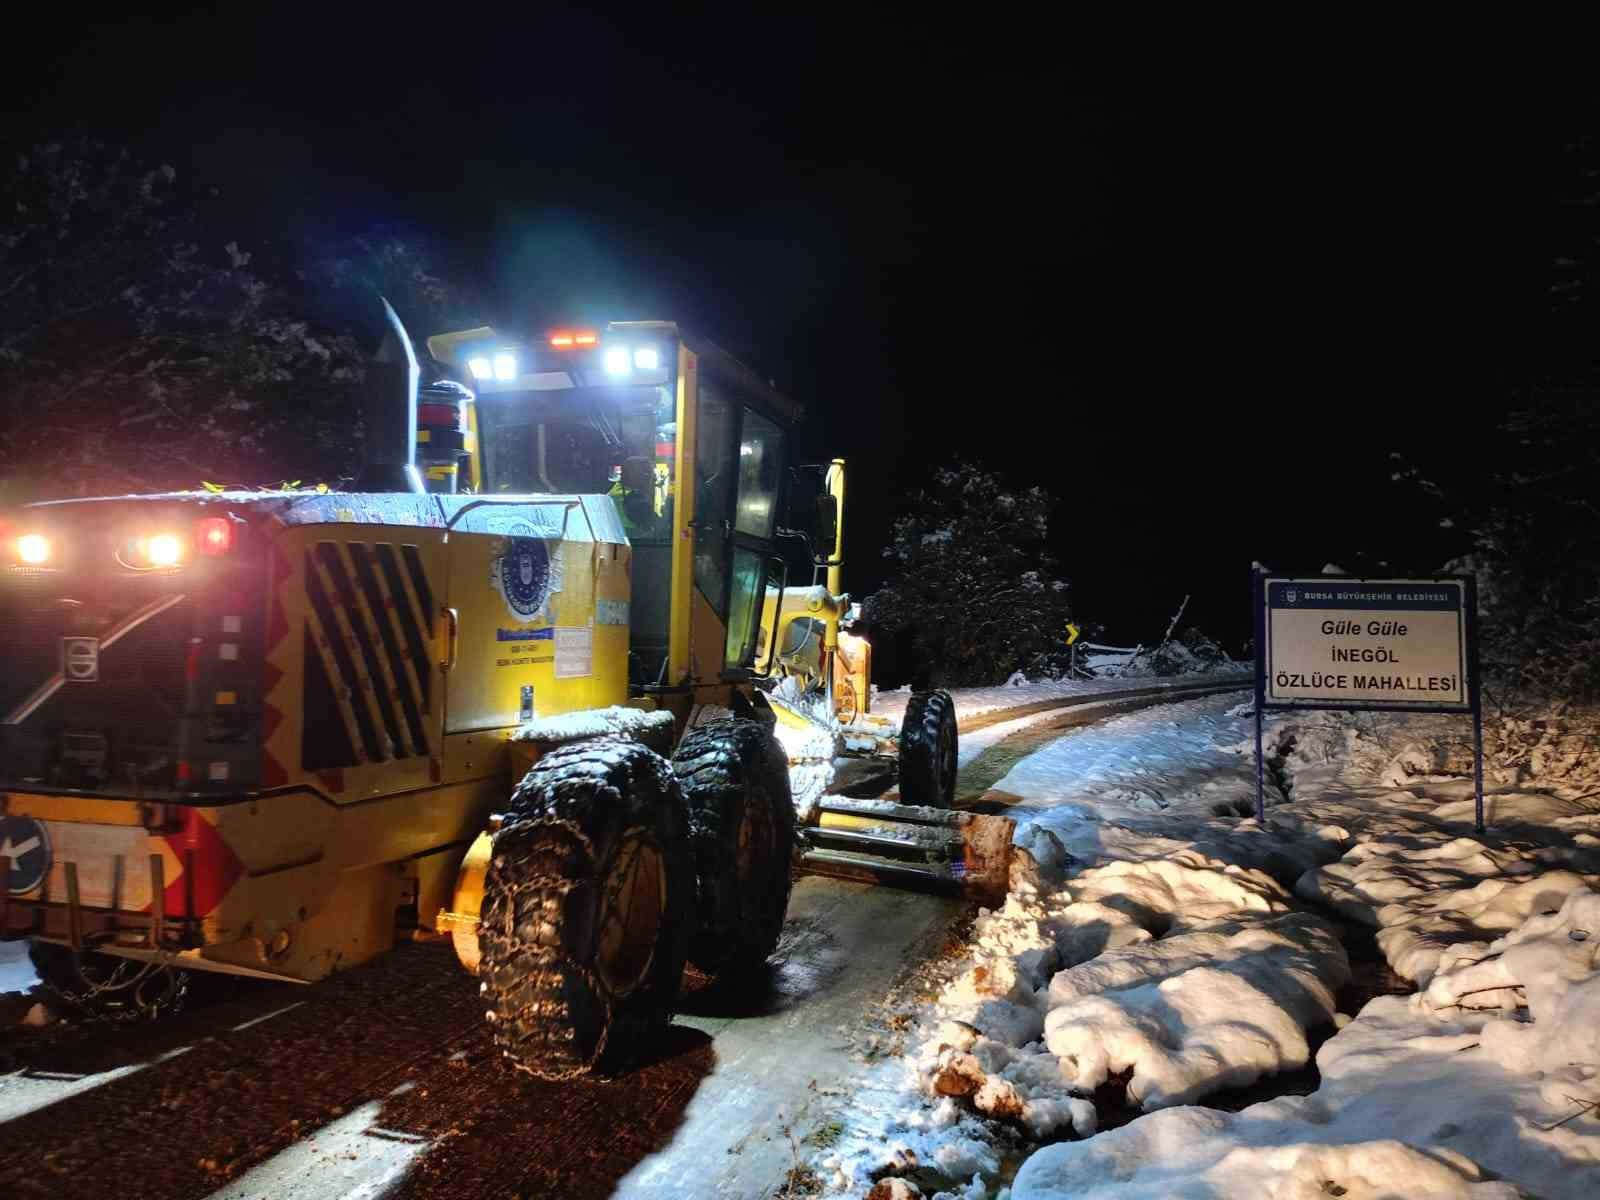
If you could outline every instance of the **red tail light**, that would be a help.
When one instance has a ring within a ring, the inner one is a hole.
[[[197,550],[202,554],[210,556],[221,556],[227,554],[233,546],[234,534],[232,521],[225,517],[206,517],[196,521],[194,529],[194,539]]]
[[[465,430],[464,412],[457,405],[437,404],[419,404],[418,409],[418,426],[434,426]]]

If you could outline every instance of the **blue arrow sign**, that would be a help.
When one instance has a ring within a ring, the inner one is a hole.
[[[0,855],[11,859],[8,890],[11,895],[21,895],[33,891],[43,884],[49,872],[51,863],[51,850],[48,831],[42,822],[26,816],[9,816],[0,819]]]

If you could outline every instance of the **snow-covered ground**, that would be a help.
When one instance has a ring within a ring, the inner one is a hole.
[[[1122,692],[1191,687],[1212,682],[1249,681],[1250,673],[1247,667],[1217,672],[1165,677],[1141,677],[1070,680],[1018,681],[997,686],[949,689],[961,722],[1002,710],[1097,695],[1113,696]],[[912,693],[909,685],[896,690],[873,693],[871,711],[899,722]]]
[[[966,727],[959,737],[958,763],[964,765],[1006,737],[1050,717],[1053,711],[1066,706],[1089,708],[1102,700],[1109,705],[1130,695],[1247,682],[1249,675],[1235,669],[1221,672],[1161,678],[1029,682],[1019,676],[1012,682],[998,687],[950,689],[959,724]],[[774,730],[789,757],[792,798],[802,818],[824,793],[837,786],[846,740],[835,730],[791,727],[780,722]],[[872,714],[900,723],[913,691],[907,686],[896,691],[873,694]],[[727,710],[703,704],[690,717],[691,726],[727,714]],[[794,704],[795,696],[780,687],[774,697]]]
[[[28,957],[28,944],[25,940],[0,942],[0,994],[25,991],[33,985],[36,978]]]
[[[1019,797],[1017,843],[1028,851],[1004,909],[979,916],[967,959],[945,977],[900,1056],[877,1064],[845,1118],[846,1134],[822,1163],[837,1189],[864,1193],[875,1178],[898,1177],[973,1199],[1001,1195],[1019,1157],[1011,1200],[1117,1197],[1600,1196],[1600,865],[1600,763],[1593,730],[1573,718],[1491,728],[1491,749],[1520,750],[1521,766],[1491,774],[1490,832],[1474,837],[1464,720],[1363,714],[1295,714],[1271,720],[1267,742],[1275,767],[1266,828],[1253,821],[1253,737],[1248,703],[1222,696],[1151,709],[1070,733],[1017,764],[995,789]],[[1408,997],[1349,987],[1351,929],[1369,928],[1392,973],[1422,990]],[[1228,1112],[1194,1104],[1310,1063],[1317,1041],[1315,1089]],[[1096,1133],[1102,1118],[1132,1115],[1131,1123]]]

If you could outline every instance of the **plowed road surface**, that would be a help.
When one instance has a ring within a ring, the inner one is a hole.
[[[800,1138],[824,1120],[853,1071],[852,1050],[885,1019],[880,1003],[904,970],[938,952],[959,902],[809,877],[797,884],[779,958],[768,983],[742,996],[709,985],[693,992],[655,1060],[619,1080],[548,1084],[517,1073],[493,1053],[473,980],[460,971],[447,944],[408,944],[384,959],[313,986],[267,985],[153,1026],[86,1027],[8,1035],[0,1050],[0,1197],[291,1197],[297,1200],[367,1196],[460,1197],[760,1197],[780,1185],[793,1159],[784,1124]]]

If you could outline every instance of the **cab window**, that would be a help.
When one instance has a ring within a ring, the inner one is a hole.
[[[699,389],[700,400],[696,444],[696,483],[695,522],[700,529],[695,541],[694,581],[720,618],[727,616],[728,526],[733,517],[733,496],[736,473],[734,435],[738,412],[721,389],[702,376]]]
[[[772,537],[779,489],[781,483],[783,456],[782,435],[777,425],[747,408],[744,412],[739,449],[739,478],[736,523],[736,531],[766,540]]]
[[[759,614],[764,593],[763,578],[764,556],[748,549],[740,548],[734,550],[730,608],[724,665],[733,668],[750,666],[754,657]]]

